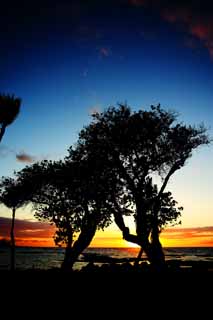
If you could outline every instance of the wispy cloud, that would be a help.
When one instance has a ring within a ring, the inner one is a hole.
[[[174,11],[172,10],[174,9],[169,9],[165,10],[162,12],[162,16],[168,21],[172,23],[183,23],[188,34],[198,39],[208,50],[210,57],[213,58],[213,15],[211,16],[206,13],[202,12],[193,11],[193,8],[187,7],[183,7],[178,10]]]
[[[209,246],[213,246],[213,226],[206,226],[208,227],[187,228],[169,228],[162,232],[161,237],[162,240],[171,240],[181,244],[191,244],[199,246],[203,246],[207,245]]]
[[[208,50],[210,56],[213,60],[213,7],[210,1],[190,1],[184,2],[176,0],[172,1],[162,0],[129,0],[129,3],[134,6],[143,6],[149,8],[153,10],[157,10],[163,19],[171,23],[181,24],[185,30],[189,35],[194,37],[200,41]]]
[[[24,152],[21,153],[17,154],[16,155],[16,160],[20,162],[30,163],[34,163],[32,162],[36,161],[35,157],[32,156]]]
[[[26,220],[16,219],[15,224],[15,238],[17,246],[55,246],[54,242],[53,237],[55,233],[55,228],[54,226],[44,222],[34,222]],[[0,217],[0,238],[4,238],[9,239],[10,237],[11,219],[9,218]]]
[[[213,226],[205,226],[207,227],[187,228],[169,228],[162,232],[161,239],[165,246],[213,246]],[[54,245],[53,240],[53,236],[55,232],[55,226],[44,222],[32,221],[26,220],[16,219],[15,226],[15,233],[16,241],[17,245],[39,245],[43,246]],[[127,244],[122,239],[120,232],[111,234],[112,233],[102,233],[98,232],[97,237],[93,241],[93,245],[114,246],[124,246]],[[0,238],[9,238],[11,225],[11,218],[0,217]]]
[[[27,153],[23,151],[17,152],[17,151],[7,147],[8,146],[1,145],[0,148],[0,157],[2,157],[3,158],[8,156],[11,155],[15,156],[16,160],[20,162],[31,163],[32,163],[37,160],[37,157],[30,155]]]
[[[26,220],[16,219],[15,226],[15,234],[16,238],[32,238],[30,237],[37,238],[47,238],[52,237],[55,231],[55,227],[54,226],[44,222],[38,222],[36,221],[34,222]],[[8,237],[10,233],[11,223],[11,219],[9,218],[0,217],[0,237]]]
[[[176,232],[180,233],[185,232],[192,232],[192,233],[194,232],[199,233],[208,232],[212,233],[213,236],[213,226],[205,226],[207,227],[203,227],[187,228],[169,228],[164,231],[166,233],[172,233]]]
[[[110,50],[108,48],[104,47],[100,48],[99,52],[101,56],[106,57],[108,57],[110,54]]]

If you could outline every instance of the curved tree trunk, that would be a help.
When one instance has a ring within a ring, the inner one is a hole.
[[[160,270],[164,269],[165,265],[165,258],[164,254],[159,238],[159,234],[158,225],[156,221],[151,231],[151,241],[149,240],[150,232],[150,231],[145,230],[143,233],[143,230],[138,229],[137,231],[137,235],[140,240],[141,246],[146,255],[148,260],[153,268],[156,270]],[[141,256],[138,256],[139,260]]]
[[[115,222],[123,234],[123,239],[124,239],[129,242],[131,242],[137,244],[142,247],[137,258],[136,259],[135,263],[138,264],[137,263],[140,259],[143,251],[144,251],[150,264],[157,270],[161,270],[163,268],[161,267],[165,265],[165,260],[163,251],[159,239],[159,234],[156,235],[156,231],[158,231],[158,227],[155,231],[154,226],[153,228],[154,232],[152,232],[152,242],[150,243],[149,239],[150,231],[148,231],[148,228],[145,228],[145,223],[143,219],[140,219],[138,224],[137,227],[137,235],[133,235],[129,233],[129,230],[125,225],[122,214],[118,211],[117,210],[114,214]],[[143,226],[142,224],[143,221]]]
[[[164,181],[156,198],[153,203],[152,211],[153,215],[152,225],[151,236],[151,247],[152,257],[151,262],[155,269],[158,270],[164,270],[166,266],[165,259],[165,257],[162,246],[160,242],[159,235],[159,228],[158,215],[160,208],[160,199],[166,187],[169,180],[172,175],[176,170],[180,169],[180,165],[178,163],[174,163],[174,164],[170,169]]]
[[[96,230],[97,229],[95,225],[89,227],[88,230],[82,230],[79,236],[79,237],[74,244],[71,256],[71,258],[69,266],[71,268],[73,268],[74,263],[76,262],[79,256],[90,244],[94,236],[95,236]]]
[[[161,270],[165,268],[165,257],[161,243],[160,243],[158,226],[156,224],[153,228],[151,236],[151,246],[152,250],[153,260],[152,262],[154,267],[158,270]]]
[[[141,247],[137,257],[134,263],[134,266],[137,267],[138,266],[142,256],[143,252],[144,251],[142,247]]]
[[[12,220],[10,236],[11,236],[11,262],[10,266],[12,272],[13,271],[15,270],[15,242],[14,231],[15,217],[15,213],[16,209],[14,206],[12,209]]]
[[[92,216],[87,217],[86,222],[82,227],[81,231],[78,238],[75,242],[72,248],[70,248],[66,251],[65,258],[62,264],[62,268],[65,270],[72,271],[73,266],[74,264],[77,260],[79,256],[90,244],[92,240],[95,235],[97,229],[97,225],[95,217],[91,215]]]
[[[165,268],[165,257],[162,246],[160,242],[159,235],[159,227],[158,214],[160,207],[159,198],[159,194],[157,199],[156,202],[153,207],[153,219],[152,224],[151,239],[151,243],[153,258],[153,263],[154,267],[161,270],[161,269]]]

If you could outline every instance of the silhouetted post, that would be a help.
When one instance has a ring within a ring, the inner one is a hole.
[[[15,269],[15,242],[14,231],[15,217],[15,213],[16,209],[14,206],[12,209],[12,216],[11,233],[10,232],[11,240],[11,266],[10,264],[11,271],[14,271]]]

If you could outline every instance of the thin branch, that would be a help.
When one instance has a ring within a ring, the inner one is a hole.
[[[159,199],[164,191],[169,180],[171,176],[175,171],[179,169],[179,167],[178,163],[175,163],[171,168],[168,173],[165,179],[164,180],[163,185],[162,185],[157,197]]]

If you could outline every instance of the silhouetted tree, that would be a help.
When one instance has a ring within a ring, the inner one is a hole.
[[[10,95],[0,94],[0,143],[5,133],[5,131],[7,126],[14,122],[20,111],[21,102],[21,98],[15,98],[14,95]],[[12,210],[13,210],[12,220],[11,233],[11,270],[14,270],[15,266],[15,242],[13,228],[14,230],[15,209],[15,205]],[[3,184],[7,189],[6,185],[10,188],[14,182],[13,180],[9,178],[4,180]],[[9,202],[9,198],[7,196],[5,191],[3,195],[4,199],[2,197],[2,201],[10,205],[8,206],[11,207]]]
[[[119,105],[118,108],[111,107],[102,113],[96,113],[92,115],[93,121],[80,132],[78,143],[75,149],[71,151],[79,161],[92,158],[101,163],[105,175],[114,177],[112,188],[116,194],[116,187],[123,188],[123,193],[128,201],[135,206],[136,235],[130,234],[129,229],[125,226],[123,218],[123,208],[117,203],[115,198],[114,208],[118,208],[114,213],[115,221],[122,232],[125,240],[138,244],[143,248],[148,258],[153,265],[158,267],[164,264],[164,256],[159,239],[160,228],[166,221],[178,217],[180,209],[174,209],[173,201],[169,195],[166,196],[165,189],[171,176],[178,170],[185,165],[186,160],[192,155],[192,151],[201,145],[208,144],[209,140],[206,134],[206,129],[202,125],[197,128],[176,122],[178,116],[175,112],[163,110],[159,104],[157,107],[151,106],[151,111],[140,110],[134,113],[127,105]],[[160,174],[162,181],[162,185],[157,187],[150,179],[155,177]],[[164,202],[167,198],[167,210],[168,215],[164,215]],[[151,190],[150,195],[148,195],[147,187]],[[117,180],[115,184],[115,176]]]
[[[5,95],[0,94],[0,142],[1,142],[7,126],[14,122],[20,111],[21,101],[21,99],[19,98],[14,97],[14,95]]]
[[[15,267],[15,238],[14,233],[15,217],[16,209],[22,206],[27,203],[26,194],[25,196],[25,191],[22,185],[15,179],[7,177],[2,177],[0,184],[0,191],[1,189],[0,198],[0,202],[2,203],[9,208],[12,209],[12,218],[10,235],[11,239],[11,270],[14,271]]]
[[[83,161],[81,163],[68,160],[64,162],[60,161],[58,162],[46,161],[29,166],[17,173],[19,181],[26,185],[25,181],[29,181],[32,186],[28,187],[30,198],[36,211],[35,216],[41,221],[46,220],[56,225],[57,229],[55,236],[55,240],[56,244],[66,244],[65,256],[62,267],[67,270],[71,270],[80,253],[89,245],[94,236],[97,229],[107,227],[111,221],[111,214],[108,209],[107,200],[107,194],[102,192],[103,188],[101,188],[96,183],[95,177],[91,175],[92,166]]]

